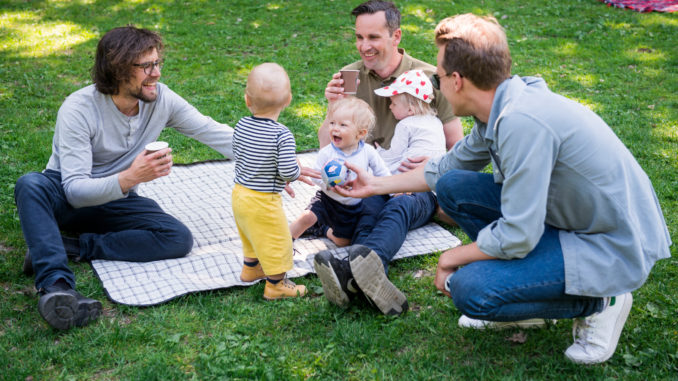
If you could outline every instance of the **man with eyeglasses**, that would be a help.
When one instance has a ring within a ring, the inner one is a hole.
[[[356,227],[347,259],[336,259],[327,251],[319,252],[315,258],[315,268],[322,283],[327,299],[334,304],[345,308],[354,297],[362,293],[375,304],[382,313],[390,315],[399,315],[408,309],[406,296],[388,280],[386,273],[389,263],[402,246],[408,231],[422,226],[430,221],[437,209],[435,195],[430,191],[388,198],[378,196],[365,200],[364,207],[365,212]],[[376,95],[373,91],[390,84],[400,75],[409,70],[422,70],[428,75],[435,73],[435,67],[410,56],[398,47],[402,34],[400,27],[400,13],[393,3],[385,1],[369,1],[354,7],[356,44],[361,60],[343,68],[358,70],[360,83],[355,96],[366,101],[374,109],[378,124],[367,139],[388,150],[398,122],[389,108],[390,98]],[[435,90],[432,105],[443,124],[447,150],[463,137],[462,125],[440,92]],[[345,96],[341,73],[335,73],[324,91],[329,103]],[[420,165],[426,157],[403,158],[399,171],[408,171]],[[331,142],[326,121],[317,132],[321,148]]]
[[[27,276],[35,272],[35,284],[40,296],[38,304],[39,313],[53,328],[62,329],[87,325],[101,314],[102,305],[99,301],[85,297],[76,291],[74,274],[68,266],[68,260],[81,261],[100,259],[142,262],[181,257],[189,253],[193,243],[192,233],[182,223],[164,212],[155,201],[138,195],[135,191],[138,184],[155,180],[170,173],[172,165],[171,149],[167,148],[151,153],[145,152],[145,145],[156,140],[165,127],[170,127],[213,148],[227,157],[232,157],[232,143],[233,129],[202,114],[168,87],[158,82],[161,75],[163,44],[160,36],[152,31],[126,26],[111,30],[99,41],[92,73],[93,84],[71,94],[60,108],[57,117],[51,156],[45,170],[24,175],[16,182],[15,198],[23,232],[28,247],[23,269]],[[61,230],[78,234],[78,238],[62,237]]]
[[[336,189],[345,196],[358,197],[399,192],[435,190],[441,207],[457,222],[473,242],[441,253],[434,285],[452,300],[462,314],[458,323],[461,328],[478,329],[530,328],[545,326],[545,319],[572,319],[574,342],[564,353],[574,363],[591,364],[604,362],[613,355],[632,305],[632,291],[643,285],[656,261],[670,256],[671,240],[658,200],[648,177],[629,151],[604,121],[583,105],[551,92],[541,78],[511,76],[511,58],[505,32],[494,18],[465,14],[442,20],[436,28],[438,84],[457,115],[470,116],[476,120],[472,131],[447,154],[428,160],[426,165],[409,172],[389,177],[373,177],[360,170],[351,190]],[[478,173],[490,162],[494,173]]]

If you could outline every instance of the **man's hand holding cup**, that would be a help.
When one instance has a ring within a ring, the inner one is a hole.
[[[332,78],[328,83],[325,92],[326,98],[330,103],[334,101],[342,98],[346,95],[355,95],[360,81],[358,78],[359,70],[343,70],[334,74]]]

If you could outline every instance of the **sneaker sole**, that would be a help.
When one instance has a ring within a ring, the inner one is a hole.
[[[604,362],[611,358],[615,351],[622,331],[631,309],[633,300],[632,294],[628,292],[628,297],[625,297],[620,313],[615,321],[612,340],[612,344],[609,349],[604,355],[603,357],[596,359],[586,359],[571,357],[566,350],[565,354],[566,357],[575,363],[584,364],[596,364]]]
[[[386,275],[382,262],[378,255],[368,248],[363,246],[355,246],[349,251],[350,265],[352,273],[356,282],[365,295],[384,315],[399,315],[408,310],[408,305],[406,296],[394,285],[390,281]]]
[[[345,309],[349,307],[350,301],[349,296],[342,290],[341,285],[328,259],[320,255],[316,255],[314,258],[314,268],[317,275],[321,282],[325,296],[331,303],[336,305],[341,308]]]
[[[486,329],[493,330],[499,330],[515,328],[524,329],[533,329],[542,328],[546,326],[546,320],[539,318],[531,319],[511,322],[488,322],[482,325],[466,324],[460,320],[458,323],[459,327],[464,328],[482,330]],[[552,324],[556,324],[556,320],[551,320]]]
[[[75,326],[80,327],[85,326],[100,316],[102,310],[102,306],[100,302],[95,300],[83,300],[79,301],[74,295],[64,292],[55,292],[44,296],[39,299],[38,310],[41,316],[53,327],[60,330],[66,330]]]

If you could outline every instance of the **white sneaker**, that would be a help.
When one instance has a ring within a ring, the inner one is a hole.
[[[610,298],[610,303],[603,311],[584,318],[575,319],[573,323],[573,331],[574,343],[566,350],[565,354],[567,358],[576,363],[589,364],[601,363],[609,359],[614,353],[621,333],[626,321],[632,305],[632,296],[630,292],[619,296]]]
[[[499,322],[476,319],[471,318],[463,314],[458,321],[458,325],[462,328],[483,329],[493,329],[498,330],[512,328],[523,328],[521,329],[539,328],[544,327],[547,322],[543,319],[538,318],[509,322]],[[550,321],[555,325],[556,320]]]

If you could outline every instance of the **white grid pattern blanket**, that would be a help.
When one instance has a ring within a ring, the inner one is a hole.
[[[140,186],[139,194],[156,200],[165,211],[182,221],[192,231],[195,243],[187,257],[143,263],[99,260],[92,261],[92,266],[101,281],[108,296],[113,302],[129,305],[144,306],[159,304],[188,293],[253,284],[240,281],[239,277],[242,265],[242,248],[231,209],[231,192],[234,181],[234,162],[225,160],[174,166],[170,175]],[[453,234],[434,223],[409,232],[405,242],[395,258],[401,258],[444,250],[459,245],[460,241]],[[313,273],[313,256],[320,250],[333,249],[340,251],[328,239],[300,239],[295,241],[294,269],[288,273],[288,277],[298,277]],[[304,211],[317,188],[295,181],[292,186],[296,194],[295,199],[283,192],[283,203],[286,214],[290,222]],[[316,153],[312,152],[297,155],[304,166],[313,166]]]

